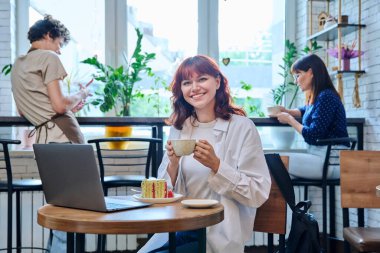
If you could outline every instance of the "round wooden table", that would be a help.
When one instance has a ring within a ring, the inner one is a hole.
[[[199,209],[187,208],[183,207],[180,202],[173,202],[175,203],[155,204],[149,207],[109,213],[105,213],[68,208],[60,207],[47,204],[38,209],[38,224],[46,228],[68,232],[68,252],[74,252],[73,246],[74,232],[77,238],[76,247],[76,252],[84,252],[84,234],[140,234],[166,232],[171,232],[169,236],[170,252],[175,252],[175,232],[180,231],[200,229],[199,236],[200,252],[206,252],[206,227],[217,224],[224,219],[224,209],[222,205],[218,204],[210,208]]]

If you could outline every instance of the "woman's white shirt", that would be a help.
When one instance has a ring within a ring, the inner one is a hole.
[[[208,252],[219,253],[243,253],[245,243],[252,238],[253,226],[257,207],[261,206],[267,199],[270,191],[271,181],[269,171],[265,159],[259,134],[254,124],[249,118],[237,115],[233,115],[230,120],[224,120],[217,117],[211,139],[215,140],[214,150],[220,161],[220,167],[216,174],[209,169],[207,180],[211,194],[211,198],[219,201],[224,207],[224,220],[220,223],[208,228],[207,237],[207,246]],[[178,130],[173,127],[170,130],[169,139],[190,139],[194,128],[189,117],[185,122],[182,130]],[[173,190],[188,197],[187,185],[184,175],[182,166],[180,162],[177,180]],[[158,175],[159,178],[165,178],[170,185],[171,179],[166,170],[170,161],[165,153],[162,163],[159,168]]]
[[[187,197],[192,198],[197,198],[212,199],[214,198],[212,189],[209,187],[208,178],[209,172],[211,170],[196,160],[191,154],[187,156],[183,156],[180,161],[181,165],[181,170],[185,184],[186,188]],[[192,132],[190,138],[192,139],[201,140],[199,139],[207,140],[214,148],[216,139],[213,134],[213,130],[216,123],[216,119],[214,121],[206,123],[202,123],[198,122],[195,123],[196,126],[192,128]]]

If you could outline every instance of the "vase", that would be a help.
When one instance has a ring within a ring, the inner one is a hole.
[[[106,126],[105,129],[105,137],[130,137],[132,133],[132,127],[130,126]],[[129,143],[125,141],[120,141],[122,142],[109,142],[108,144],[108,148],[111,149],[127,149]]]
[[[350,59],[342,59],[343,65],[343,70],[345,71],[349,71],[350,69]]]

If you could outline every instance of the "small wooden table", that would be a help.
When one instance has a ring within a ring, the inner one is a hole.
[[[194,230],[199,229],[199,252],[206,252],[206,227],[217,224],[224,219],[224,210],[223,205],[219,204],[207,209],[192,209],[183,207],[180,202],[163,204],[155,204],[149,207],[109,213],[105,213],[53,206],[48,204],[38,209],[38,224],[46,228],[63,231],[67,232],[68,237],[67,242],[67,252],[80,252],[84,252],[84,234],[139,234],[169,232],[169,252],[175,252],[175,232],[179,231]],[[76,245],[74,250],[74,233],[76,237]]]

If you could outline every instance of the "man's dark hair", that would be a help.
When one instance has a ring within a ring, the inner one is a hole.
[[[65,46],[70,40],[70,33],[69,31],[59,20],[53,19],[51,15],[46,15],[45,14],[44,19],[38,21],[31,27],[30,28],[28,32],[28,38],[31,44],[32,42],[43,39],[44,36],[48,34],[52,39],[55,39],[60,37],[63,38],[63,42]]]

